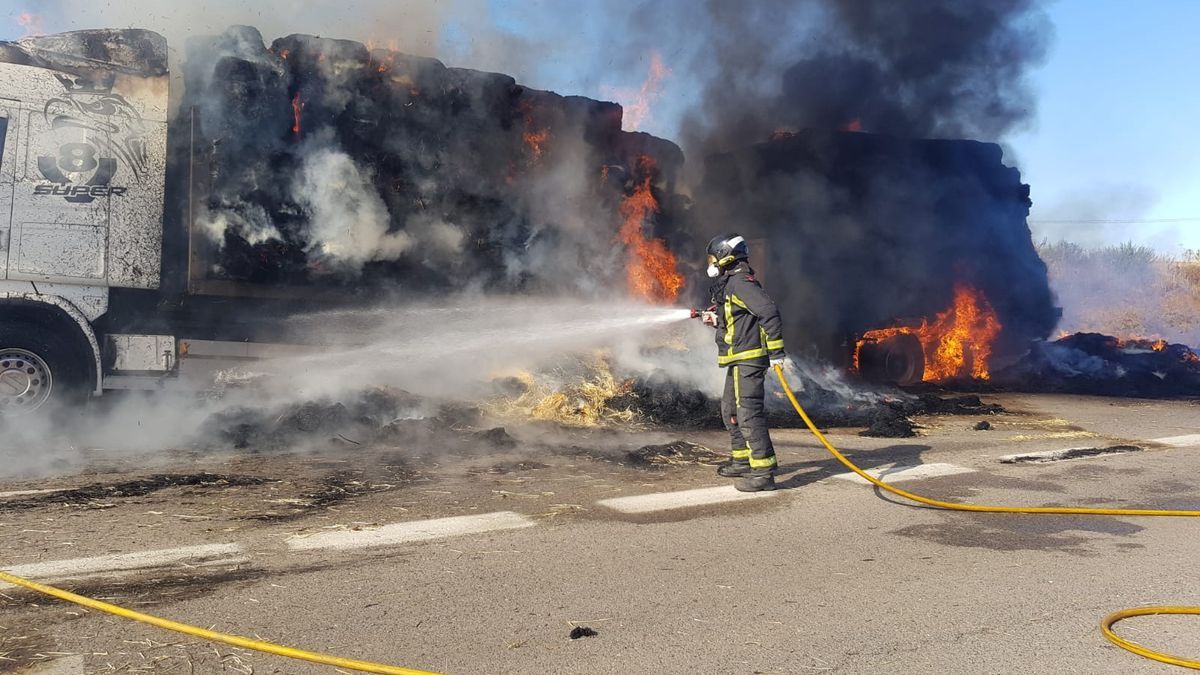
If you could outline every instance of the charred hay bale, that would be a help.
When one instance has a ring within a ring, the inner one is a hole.
[[[642,418],[655,423],[680,428],[713,429],[722,427],[719,401],[709,397],[697,389],[687,387],[671,380],[664,375],[657,374],[634,380],[627,393],[610,402],[610,407],[631,409]]]
[[[875,416],[869,428],[860,432],[860,436],[869,437],[892,438],[907,438],[916,436],[916,423],[898,411],[894,410],[881,410]]]
[[[963,415],[990,414],[998,414],[1004,412],[1003,406],[996,404],[984,404],[977,395],[966,395],[943,398],[933,394],[922,394],[919,398],[920,403],[919,410],[921,414],[940,414]]]
[[[516,440],[508,433],[504,427],[497,427],[492,429],[471,433],[471,439],[492,449],[509,450],[516,448],[518,444]]]
[[[1004,386],[1018,390],[1074,393],[1089,395],[1142,397],[1151,398],[1188,397],[1200,395],[1200,358],[1188,346],[1167,344],[1163,341],[1137,340],[1124,341],[1114,337],[1092,333],[1078,333],[1050,343],[1037,343],[1022,360],[997,374],[996,381]]]
[[[387,387],[376,387],[361,393],[352,406],[352,417],[372,423],[378,428],[402,416],[412,415],[423,407],[425,402],[425,398],[403,390]]]
[[[483,411],[477,406],[459,402],[446,402],[439,406],[435,418],[436,422],[450,429],[467,429],[476,427],[482,423],[484,415]]]

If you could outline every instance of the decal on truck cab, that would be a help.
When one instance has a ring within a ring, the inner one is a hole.
[[[98,197],[124,195],[128,188],[109,184],[123,163],[139,182],[148,168],[147,128],[140,114],[124,97],[112,92],[112,80],[106,83],[96,83],[81,77],[56,74],[55,78],[64,86],[64,95],[48,100],[42,113],[51,130],[76,128],[87,131],[86,142],[73,141],[61,143],[56,155],[40,155],[36,164],[44,179],[56,185],[37,185],[33,194],[40,196],[61,196],[71,203],[89,203]]]

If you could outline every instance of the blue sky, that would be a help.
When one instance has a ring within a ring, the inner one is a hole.
[[[1189,0],[1060,0],[1049,7],[1057,33],[1046,65],[1031,74],[1038,93],[1039,107],[1033,128],[1010,138],[1011,156],[1033,189],[1035,232],[1087,241],[1132,241],[1170,250],[1180,247],[1200,249],[1200,40],[1196,34],[1200,21],[1200,2]],[[1185,222],[1155,223],[1054,225],[1037,222],[1056,219],[1164,220],[1191,219]]]
[[[1030,127],[1011,135],[1005,142],[1008,163],[1016,165],[1030,184],[1035,203],[1030,222],[1036,238],[1067,239],[1090,245],[1131,241],[1174,253],[1185,248],[1200,249],[1200,79],[1196,75],[1200,60],[1200,0],[1056,0],[1047,5],[1056,34],[1045,64],[1029,73],[1039,104]],[[508,71],[527,84],[564,93],[611,99],[621,90],[636,90],[649,63],[648,54],[618,53],[606,31],[620,30],[620,12],[636,4],[628,0],[486,0],[479,11],[487,16],[453,17],[439,29],[438,51],[452,64]],[[689,106],[695,89],[681,72],[669,77],[642,130],[673,138],[680,113]],[[275,12],[245,0],[246,21],[278,23],[293,15],[295,23],[273,29],[291,32],[354,32],[355,15],[339,10],[336,23],[320,19],[320,11]],[[44,11],[42,30],[51,31],[95,26],[50,17],[78,16],[78,12],[46,12],[46,8],[62,0],[0,0],[0,40],[22,36],[16,17],[24,11]],[[552,34],[556,39],[521,56],[476,39],[473,26],[492,25],[536,45]],[[287,6],[327,10],[330,4],[314,0],[292,0]],[[662,55],[668,67],[682,56],[668,52]],[[111,16],[111,9],[97,12],[100,17]],[[160,29],[149,20],[143,20],[147,28]],[[337,37],[365,37],[339,33]]]

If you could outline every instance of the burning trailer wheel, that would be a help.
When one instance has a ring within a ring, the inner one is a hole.
[[[0,418],[14,418],[82,402],[87,395],[88,379],[86,372],[86,362],[68,340],[52,334],[32,323],[14,322],[0,326]]]
[[[925,357],[923,347],[918,337],[910,333],[900,333],[881,340],[867,339],[860,342],[857,347],[858,370],[863,377],[871,381],[892,383],[899,385],[911,385],[919,383],[923,380],[925,372]]]

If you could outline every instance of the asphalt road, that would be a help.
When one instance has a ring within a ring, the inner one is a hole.
[[[806,672],[1105,673],[1172,672],[1112,646],[1097,631],[1101,617],[1115,609],[1148,604],[1200,604],[1200,519],[971,515],[912,506],[838,475],[845,472],[803,430],[776,430],[784,491],[758,499],[698,503],[733,497],[710,467],[680,459],[660,466],[632,462],[625,452],[679,435],[589,432],[554,442],[530,434],[515,450],[414,462],[400,449],[331,448],[294,455],[213,455],[167,452],[152,466],[115,463],[48,479],[0,482],[0,529],[5,569],[21,569],[79,592],[177,620],[345,656],[450,673]],[[992,431],[975,431],[972,417],[927,417],[917,439],[867,439],[840,429],[831,438],[863,466],[881,469],[911,491],[961,501],[1030,505],[1100,505],[1200,509],[1200,435],[1200,407],[1192,403],[1010,395],[993,398],[1012,412],[991,418]],[[67,605],[14,588],[0,588],[0,672],[322,673],[334,670],[204,642]],[[1154,647],[1200,659],[1200,623],[1181,617],[1129,620],[1119,632]],[[1000,463],[1005,455],[1133,444],[1141,451],[1039,463]],[[684,434],[686,440],[722,449],[722,434]],[[587,626],[598,635],[571,640],[571,629]],[[623,499],[668,492],[651,500]]]

